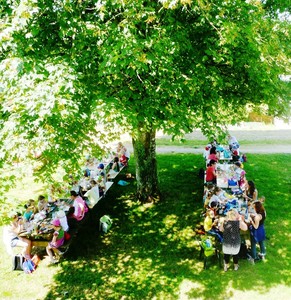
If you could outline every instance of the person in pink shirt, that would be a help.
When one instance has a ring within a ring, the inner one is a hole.
[[[81,221],[84,218],[85,214],[88,210],[88,208],[85,202],[82,197],[81,197],[74,191],[72,191],[70,192],[71,198],[74,202],[73,203],[74,211],[73,216],[77,221]]]
[[[209,156],[208,157],[208,161],[213,160],[217,162],[218,162],[219,158],[218,153],[217,155],[216,147],[212,147],[210,150]]]

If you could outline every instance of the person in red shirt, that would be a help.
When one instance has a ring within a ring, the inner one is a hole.
[[[211,183],[216,184],[217,177],[216,170],[216,161],[214,160],[210,160],[210,161],[207,167],[206,172],[206,183]]]

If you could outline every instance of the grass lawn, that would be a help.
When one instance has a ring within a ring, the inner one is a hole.
[[[125,187],[115,184],[108,192],[106,198],[99,202],[91,212],[90,219],[83,225],[65,258],[59,265],[49,267],[47,259],[43,259],[35,272],[30,276],[18,271],[11,272],[11,260],[0,243],[1,260],[0,265],[0,299],[130,299],[134,300],[155,299],[254,299],[289,299],[291,292],[290,244],[290,186],[291,155],[278,154],[266,155],[256,155],[248,154],[248,162],[244,164],[248,179],[255,181],[260,195],[265,195],[267,212],[266,227],[268,239],[266,243],[267,249],[267,261],[252,265],[246,260],[240,260],[240,269],[235,273],[232,269],[226,273],[214,261],[207,270],[203,270],[203,263],[199,258],[198,238],[193,230],[201,220],[203,183],[198,176],[198,169],[205,166],[201,155],[185,154],[158,155],[159,178],[163,199],[155,205],[140,205],[134,200],[135,182]],[[102,237],[98,232],[98,219],[105,213],[113,217],[113,225],[109,232]],[[134,173],[133,158],[128,172]],[[123,173],[116,180],[123,179]]]
[[[176,140],[173,141],[166,137],[167,138],[157,138],[156,141],[157,146],[171,146],[192,147],[201,147],[203,148],[210,142],[206,139],[187,139],[182,141]],[[286,140],[278,139],[269,139],[269,141],[266,137],[266,139],[256,139],[255,141],[255,145],[259,146],[263,145],[267,146],[274,145],[283,145],[290,144],[291,146],[291,139],[284,139]],[[254,144],[254,140],[246,140],[240,139],[239,142],[241,146],[249,146]]]

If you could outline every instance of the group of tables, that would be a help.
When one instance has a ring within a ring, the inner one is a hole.
[[[29,221],[24,223],[24,230],[18,236],[23,237],[30,239],[32,243],[32,247],[45,247],[48,245],[48,241],[52,240],[54,230],[51,224],[53,219],[57,218],[57,213],[60,211],[65,218],[72,204],[72,199],[61,199],[55,202],[48,203],[48,207],[47,211],[41,211],[35,214],[33,219]]]
[[[26,222],[24,231],[19,234],[20,237],[24,237],[30,239],[32,243],[32,247],[45,247],[48,245],[48,241],[51,241],[54,231],[51,225],[52,221],[56,218],[59,218],[57,214],[61,211],[61,215],[66,216],[68,213],[73,201],[70,199],[60,199],[54,202],[48,202],[48,207],[47,211],[41,211],[34,215],[34,218],[28,222]],[[109,168],[113,159],[108,159],[103,162],[106,181],[105,184],[105,190],[104,194],[100,196],[98,200],[94,205],[95,205],[103,198],[114,183],[113,179],[114,180],[124,167],[121,165],[119,172],[115,172]],[[91,166],[90,172],[90,176],[87,178],[88,182],[84,184],[79,181],[78,184],[82,184],[83,191],[85,192],[91,179],[95,179],[96,176],[98,176],[97,169],[97,165],[100,163],[96,163]],[[87,164],[86,168],[90,167]]]
[[[236,177],[237,177],[236,169],[232,154],[228,149],[224,147],[220,147],[219,158],[218,162],[216,165],[217,181],[216,186],[222,189],[222,191],[226,194],[228,199],[225,199],[226,203],[224,209],[218,209],[218,213],[220,216],[224,216],[228,210],[232,208],[236,208],[240,214],[244,216],[247,220],[249,217],[248,204],[246,199],[243,196],[243,191],[239,185],[239,182]],[[205,188],[208,189],[207,185]],[[223,155],[226,153],[228,155]]]

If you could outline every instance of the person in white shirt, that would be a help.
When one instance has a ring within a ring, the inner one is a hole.
[[[93,208],[97,203],[100,199],[99,187],[98,186],[97,182],[95,180],[91,180],[90,183],[92,187],[91,189],[86,192],[84,196],[88,198],[88,202],[87,203],[89,207],[89,208]]]
[[[7,245],[7,249],[10,248],[10,249],[14,247],[20,247],[24,250],[22,250],[22,254],[25,258],[30,259],[31,257],[31,241],[28,239],[21,237],[18,236],[19,233],[24,230],[23,225],[23,220],[16,212],[12,212],[10,216],[11,216],[11,223],[6,227],[5,228],[5,233],[3,238],[3,240],[5,236],[5,241],[4,241]]]
[[[236,139],[237,138],[229,134],[228,137],[228,142],[230,151],[231,150],[238,150],[240,146],[239,145],[238,140]]]

